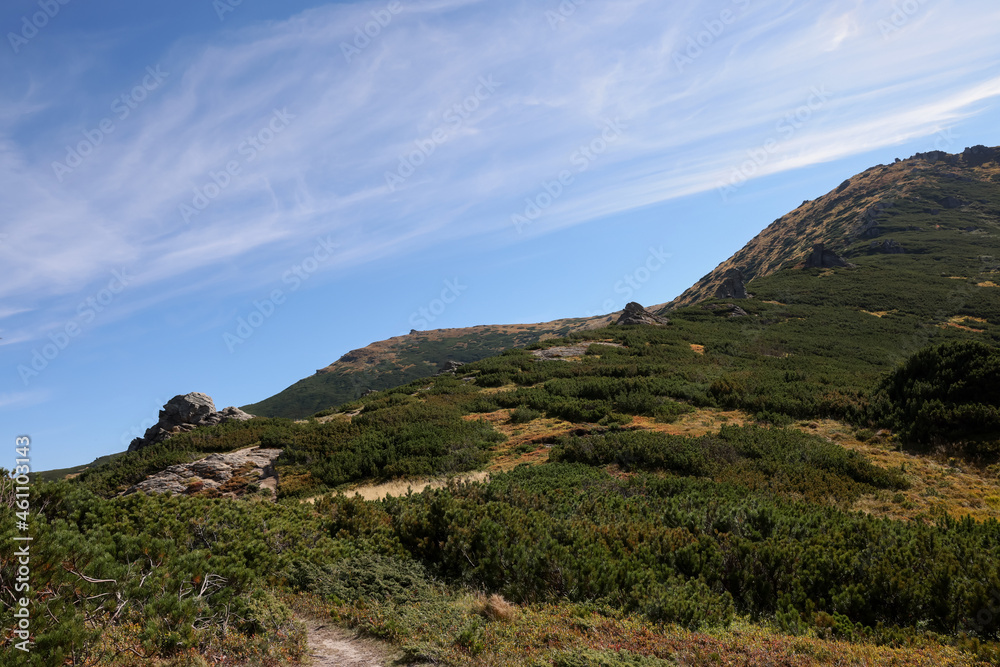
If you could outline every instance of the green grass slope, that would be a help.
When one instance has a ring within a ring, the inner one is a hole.
[[[388,389],[439,373],[450,362],[467,363],[489,357],[511,348],[520,347],[551,337],[563,336],[571,332],[603,325],[611,321],[611,317],[563,319],[548,323],[524,325],[500,325],[420,332],[375,343],[365,348],[348,353],[338,361],[269,398],[242,407],[249,413],[260,416],[301,419],[331,407],[357,399],[367,392]]]
[[[856,238],[829,219],[815,220],[852,268],[801,269],[806,249],[796,247],[755,276],[741,315],[717,299],[674,304],[670,325],[588,328],[466,363],[458,374],[427,377],[357,399],[306,421],[263,417],[193,431],[86,471],[72,481],[39,485],[30,518],[34,528],[33,581],[46,611],[35,616],[36,664],[126,664],[137,656],[147,664],[295,664],[306,653],[290,609],[308,609],[393,645],[402,664],[557,666],[598,665],[1000,665],[1000,487],[994,395],[1000,345],[1000,164],[964,157],[920,157],[878,171],[899,196],[879,216],[875,238]],[[258,493],[233,502],[196,490],[175,498],[117,495],[148,474],[173,463],[256,444],[279,448],[277,501]],[[376,501],[349,496],[359,482],[489,470],[490,479]],[[0,600],[12,600],[18,561],[0,553]],[[410,367],[433,347],[414,340],[415,348],[393,348],[393,363]],[[14,533],[14,496],[0,487],[0,514],[9,540]],[[946,425],[975,415],[974,448]],[[535,352],[568,343],[587,348],[584,354],[552,359]],[[935,428],[931,441],[911,432],[908,414]],[[349,354],[344,365],[373,363],[389,353]],[[904,255],[873,251],[887,237],[904,246]],[[13,604],[1,602],[0,622],[14,627]],[[796,222],[770,231],[794,239]],[[858,213],[830,209],[847,222]]]

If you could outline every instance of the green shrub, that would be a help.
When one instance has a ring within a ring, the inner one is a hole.
[[[518,407],[513,410],[510,416],[510,422],[513,424],[523,424],[528,423],[542,417],[542,413],[527,407]]]
[[[894,431],[906,445],[925,450],[934,445],[956,445],[969,455],[995,458],[1000,455],[1000,349],[979,342],[965,341],[942,344],[922,350],[912,356],[900,367],[886,375],[878,387],[873,399],[871,413],[873,421]]]

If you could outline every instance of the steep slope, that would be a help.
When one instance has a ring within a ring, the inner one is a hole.
[[[244,407],[251,414],[267,417],[304,418],[326,409],[357,399],[367,392],[387,389],[405,384],[417,379],[432,376],[447,369],[450,362],[464,364],[497,354],[505,350],[572,333],[606,326],[613,321],[614,315],[600,317],[568,319],[536,324],[491,325],[466,328],[422,331],[373,343],[367,347],[347,353],[335,362],[267,399]]]
[[[956,156],[938,151],[919,154],[891,165],[878,165],[845,181],[833,191],[800,207],[772,223],[745,246],[669,304],[669,308],[690,305],[714,296],[729,272],[739,269],[752,294],[752,281],[805,261],[815,245],[820,244],[848,258],[878,252],[896,253],[900,248],[888,242],[893,241],[907,252],[929,252],[927,231],[946,229],[969,229],[968,234],[997,233],[1000,217],[1000,205],[995,196],[995,186],[1000,180],[1000,149],[975,146]]]
[[[1000,445],[998,422],[966,398],[993,403],[1000,345],[1000,164],[964,155],[920,157],[884,169],[886,177],[838,207],[805,223],[792,214],[767,230],[775,240],[825,230],[780,254],[747,246],[738,262],[758,262],[748,298],[732,283],[727,296],[674,306],[667,323],[587,329],[465,364],[456,374],[440,374],[365,396],[320,418],[300,421],[260,418],[196,429],[85,471],[69,484],[38,489],[35,504],[47,511],[32,537],[60,567],[32,569],[33,586],[52,592],[45,604],[61,613],[36,617],[38,637],[61,638],[62,609],[74,606],[79,627],[94,631],[87,648],[169,659],[182,646],[259,663],[286,664],[302,652],[284,604],[310,606],[318,614],[395,644],[410,662],[465,666],[746,664],[751,665],[932,665],[974,667],[1000,664],[1000,565],[1000,448],[964,449],[946,433],[927,448],[877,419],[878,386],[902,367],[906,407],[933,421],[942,410],[918,395],[946,395],[950,412],[995,430],[982,438]],[[165,466],[254,446],[278,449],[276,503],[266,493],[224,503],[202,488],[171,498],[140,493],[108,500]],[[363,368],[392,353],[390,372],[420,353],[439,362],[474,340],[468,332],[442,341],[413,335],[347,356],[340,368]],[[490,475],[484,483],[461,483],[374,503],[352,494],[361,484],[455,474],[467,481],[472,470]],[[987,349],[958,374],[935,349]],[[858,230],[856,213],[892,192],[900,195]],[[204,590],[191,605],[158,604],[165,589],[174,601]],[[4,582],[13,580],[17,561],[0,553]],[[920,373],[927,346],[938,382]],[[127,611],[109,619],[106,597]],[[85,556],[68,554],[64,545],[87,545]],[[247,620],[224,629],[233,609]],[[444,357],[429,357],[435,343],[446,346]],[[835,254],[812,252],[816,240]],[[166,640],[154,646],[150,627]]]

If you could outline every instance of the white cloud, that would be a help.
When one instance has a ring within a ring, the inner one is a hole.
[[[324,6],[280,22],[229,33],[206,45],[180,44],[159,63],[170,76],[75,170],[58,183],[50,165],[102,117],[51,123],[48,141],[20,136],[17,124],[55,106],[60,90],[34,87],[21,100],[0,106],[0,194],[5,204],[0,260],[11,277],[0,282],[0,296],[15,309],[34,308],[44,297],[85,291],[119,265],[139,266],[143,286],[192,279],[222,281],[234,290],[275,279],[302,251],[302,240],[329,233],[345,243],[338,267],[404,254],[444,240],[487,235],[519,242],[508,217],[547,180],[572,165],[572,152],[596,137],[605,118],[626,118],[629,128],[545,214],[531,233],[550,231],[718,186],[750,151],[774,136],[781,117],[805,103],[813,86],[827,86],[835,94],[781,145],[755,177],[855,154],[935,132],[1000,94],[1000,84],[987,70],[1000,51],[993,32],[1000,10],[982,1],[928,3],[887,39],[878,28],[893,4],[837,0],[822,6],[799,3],[770,6],[733,2],[737,17],[681,72],[672,58],[719,13],[718,3],[690,3],[682,8],[650,1],[587,2],[554,31],[538,4],[455,1],[411,3],[349,64],[339,46],[384,3]],[[385,172],[447,120],[446,112],[473,94],[481,76],[503,82],[393,194],[385,189]],[[241,172],[187,225],[177,209],[234,161]],[[276,108],[295,116],[251,161],[245,139],[267,131]],[[226,262],[252,269],[252,278],[229,271],[204,272]],[[104,99],[80,106],[103,110]],[[142,78],[146,62],[128,80]]]

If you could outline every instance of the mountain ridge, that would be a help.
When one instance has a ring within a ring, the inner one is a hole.
[[[950,154],[940,151],[918,153],[910,158],[887,165],[876,165],[846,180],[829,193],[805,202],[793,211],[775,220],[738,251],[669,303],[665,311],[713,297],[729,271],[740,270],[746,284],[804,260],[815,245],[822,244],[836,252],[848,251],[858,240],[870,240],[884,236],[882,226],[892,219],[896,202],[913,198],[915,189],[922,184],[919,177],[908,182],[905,177],[916,172],[931,170],[947,177],[970,179],[969,170],[983,181],[995,182],[1000,175],[1000,147],[991,148],[980,145],[968,148],[960,154]],[[928,211],[959,208],[973,203],[943,192],[937,200],[923,200]]]

